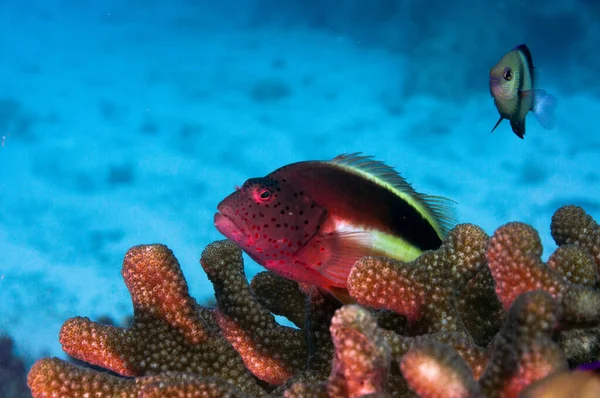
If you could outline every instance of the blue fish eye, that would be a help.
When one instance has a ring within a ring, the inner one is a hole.
[[[512,70],[508,67],[506,67],[503,72],[503,77],[506,81],[510,81],[512,78]]]

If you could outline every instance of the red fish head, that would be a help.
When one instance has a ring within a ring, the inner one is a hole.
[[[238,189],[223,200],[218,206],[218,211],[215,215],[215,227],[224,235],[235,242],[257,262],[263,266],[269,260],[280,260],[286,262],[316,234],[319,230],[327,212],[311,200],[304,192],[295,189],[291,183],[271,178],[270,177],[248,179],[242,187]]]

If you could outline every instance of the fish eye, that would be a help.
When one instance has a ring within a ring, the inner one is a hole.
[[[272,194],[270,190],[267,189],[263,189],[259,194],[259,198],[264,201],[270,199]]]
[[[513,76],[512,75],[512,71],[509,67],[505,68],[503,73],[503,77],[506,81],[510,81],[511,80]]]

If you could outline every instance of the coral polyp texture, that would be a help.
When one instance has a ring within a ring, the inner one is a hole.
[[[542,396],[549,389],[569,391],[569,384],[595,376],[591,372],[576,369],[579,365],[600,359],[600,293],[598,289],[600,227],[581,207],[565,206],[552,216],[552,234],[558,247],[545,263],[541,258],[542,250],[539,234],[527,224],[512,222],[498,228],[491,237],[474,224],[456,225],[437,250],[427,251],[410,264],[382,257],[365,257],[355,264],[348,278],[348,291],[357,304],[344,305],[313,287],[287,280],[268,272],[258,273],[250,283],[245,276],[241,250],[228,239],[210,244],[202,254],[200,263],[215,288],[216,308],[201,307],[189,294],[187,284],[173,253],[163,245],[135,246],[127,252],[121,272],[133,300],[134,316],[128,329],[104,325],[79,316],[66,321],[58,337],[66,353],[80,360],[110,370],[106,372],[54,358],[39,359],[29,371],[28,384],[33,396],[246,397],[270,396],[299,397],[493,397]],[[286,316],[296,327],[282,326],[273,315]]]

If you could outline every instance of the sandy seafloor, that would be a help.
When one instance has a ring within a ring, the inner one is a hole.
[[[546,258],[555,247],[549,233],[550,218],[559,205],[577,203],[600,220],[598,153],[600,144],[597,128],[600,100],[582,95],[567,96],[556,80],[543,87],[558,96],[557,128],[545,132],[530,114],[525,141],[515,137],[506,121],[492,135],[489,131],[498,118],[487,88],[487,70],[481,70],[481,91],[471,93],[469,102],[458,104],[420,95],[402,96],[403,60],[399,55],[364,46],[326,31],[254,25],[236,28],[237,10],[207,13],[199,6],[159,6],[142,1],[137,8],[106,2],[101,6],[77,6],[77,2],[40,2],[46,6],[17,6],[12,1],[0,2],[0,135],[5,137],[0,156],[0,330],[14,337],[18,353],[31,361],[45,355],[63,355],[57,336],[65,319],[78,315],[95,319],[106,314],[119,321],[132,312],[131,301],[119,272],[125,251],[134,244],[166,243],[179,259],[193,296],[201,301],[212,296],[212,288],[197,261],[206,244],[223,237],[213,227],[213,216],[217,203],[248,177],[261,176],[292,161],[331,158],[343,152],[365,152],[397,168],[420,191],[456,199],[460,221],[478,224],[489,233],[507,221],[529,222],[541,232]],[[247,273],[252,276],[261,268],[248,260]]]

